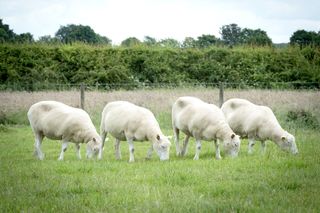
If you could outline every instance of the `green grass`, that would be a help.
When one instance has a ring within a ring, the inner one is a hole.
[[[72,143],[66,153],[64,162],[57,161],[60,151],[60,143],[45,139],[42,148],[45,154],[45,159],[41,161],[35,159],[33,155],[33,135],[28,125],[20,126],[2,126],[0,134],[0,212],[217,212],[319,212],[320,208],[319,192],[320,188],[320,145],[319,141],[320,133],[315,130],[302,130],[296,131],[296,139],[300,154],[296,156],[281,151],[271,142],[267,143],[267,151],[263,156],[260,152],[260,144],[256,144],[254,155],[247,155],[247,141],[243,140],[239,157],[235,159],[224,157],[219,161],[214,159],[214,145],[209,142],[204,142],[199,161],[193,161],[195,146],[193,139],[190,143],[188,155],[184,158],[176,157],[174,144],[172,144],[170,160],[166,162],[160,162],[155,152],[151,160],[144,160],[150,143],[135,143],[135,163],[128,164],[129,155],[127,142],[121,142],[122,160],[115,161],[112,137],[106,145],[102,161],[84,159],[78,161]],[[172,135],[170,128],[170,118],[168,113],[158,113],[157,117],[166,134]],[[85,149],[82,145],[82,157],[85,158]]]

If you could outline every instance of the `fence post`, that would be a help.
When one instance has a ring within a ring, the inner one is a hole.
[[[85,84],[83,83],[81,83],[80,88],[80,103],[81,109],[85,110],[84,109],[85,101],[85,93],[84,95],[85,89]]]
[[[223,82],[220,82],[219,85],[219,106],[221,107],[224,102],[224,87]]]

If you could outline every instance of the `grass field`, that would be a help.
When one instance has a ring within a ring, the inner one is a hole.
[[[195,145],[193,139],[189,146],[189,152],[185,158],[176,157],[173,143],[170,152],[170,161],[160,162],[155,152],[151,160],[145,160],[149,143],[135,143],[135,163],[128,164],[129,155],[127,142],[121,142],[122,161],[115,161],[112,137],[104,149],[104,158],[100,161],[95,160],[77,159],[72,143],[65,154],[65,160],[61,162],[57,160],[60,152],[60,143],[46,139],[42,147],[46,158],[42,161],[36,160],[33,155],[33,135],[27,122],[25,113],[30,103],[43,99],[51,99],[63,101],[76,106],[78,99],[74,92],[49,93],[0,93],[0,102],[3,120],[12,124],[0,125],[0,212],[320,212],[319,192],[320,188],[320,148],[320,130],[286,120],[286,113],[290,110],[304,110],[310,112],[319,120],[319,92],[229,91],[225,97],[241,97],[264,104],[269,103],[279,117],[280,123],[296,136],[299,154],[295,156],[281,151],[271,142],[267,142],[267,150],[265,154],[260,153],[260,143],[256,145],[254,154],[247,155],[247,141],[243,139],[239,158],[231,159],[222,155],[223,159],[219,161],[214,159],[214,145],[210,142],[204,142],[199,161],[194,161]],[[149,107],[154,111],[165,134],[172,135],[170,124],[170,102],[180,95],[194,95],[217,104],[217,91],[204,90],[194,91],[184,91],[157,90],[148,91],[100,93],[96,92],[89,93],[86,97],[86,107],[98,126],[100,110],[106,102],[117,99],[128,100]],[[85,150],[83,145],[81,152],[84,159]]]

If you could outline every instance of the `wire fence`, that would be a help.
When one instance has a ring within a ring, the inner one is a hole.
[[[128,90],[151,89],[158,89],[193,88],[219,88],[222,86],[226,89],[261,89],[284,90],[299,90],[303,89],[310,90],[320,90],[320,82],[303,82],[298,81],[294,82],[229,82],[218,82],[210,83],[212,82],[201,83],[195,82],[163,83],[143,83],[139,82],[135,83],[96,83],[92,84],[80,83],[22,83],[0,84],[0,91],[56,91],[79,90],[82,84],[84,85],[86,90],[92,91],[96,90],[100,91],[119,90]]]

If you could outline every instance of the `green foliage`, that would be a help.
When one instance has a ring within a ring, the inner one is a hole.
[[[9,131],[9,127],[6,125],[0,123],[0,132],[8,132]],[[1,116],[0,118],[1,120]]]
[[[244,44],[258,46],[268,46],[272,45],[272,41],[268,36],[266,32],[260,29],[253,30],[251,29],[245,28],[241,31],[242,43]]]
[[[32,43],[34,42],[33,35],[29,33],[23,33],[21,34],[16,36],[15,41],[19,43]]]
[[[5,24],[2,23],[2,19],[0,19],[0,43],[9,42],[10,42],[14,41],[15,35],[15,34],[9,27],[9,25]]]
[[[121,46],[126,47],[136,47],[140,45],[141,43],[141,41],[135,37],[132,37],[128,38],[121,42]]]
[[[182,47],[185,48],[195,48],[197,47],[197,43],[195,42],[197,42],[194,38],[190,37],[186,37],[182,44]]]
[[[145,36],[143,43],[148,46],[156,46],[157,44],[157,40],[154,38],[149,36]]]
[[[212,46],[217,43],[217,38],[213,35],[201,35],[203,36],[199,36],[197,41],[196,42],[196,47],[202,48],[206,48]]]
[[[59,30],[57,31],[55,35],[57,39],[63,43],[70,44],[76,42],[82,42],[92,44],[110,44],[111,40],[106,37],[100,35],[95,33],[93,29],[89,26],[77,25],[72,24],[65,26],[61,26]]]
[[[310,83],[308,88],[319,88],[320,80],[320,49],[309,47],[302,49],[292,47],[280,49],[275,49],[270,47],[258,48],[241,47],[233,48],[214,47],[203,49],[187,48],[183,49],[139,46],[127,48],[102,47],[85,45],[80,43],[75,43],[71,45],[40,45],[0,44],[0,89],[29,90],[50,89],[50,84],[75,84],[84,83],[89,85],[102,84],[121,84],[168,83],[181,84],[189,82],[196,83],[217,83],[221,81],[232,84],[269,88],[278,87],[271,82],[297,82],[292,88],[305,88],[304,82]]]
[[[234,24],[225,25],[221,27],[221,32],[222,40],[228,45],[233,46],[241,43],[241,29],[238,25],[233,23]]]
[[[229,46],[242,45],[266,46],[270,46],[272,43],[272,41],[268,36],[266,32],[260,29],[253,30],[248,28],[241,29],[238,25],[233,23],[234,24],[225,25],[221,27],[221,29],[222,41]]]
[[[294,111],[292,110],[287,113],[287,117],[286,121],[288,122],[292,122],[299,128],[304,128],[319,129],[320,125],[320,124],[316,116],[315,116],[310,112],[304,110],[300,110]]]
[[[299,45],[300,47],[301,48],[310,45],[319,47],[320,45],[320,31],[317,33],[313,31],[300,30],[296,30],[290,38],[290,44],[293,45]]]
[[[2,23],[2,19],[0,19],[0,43],[10,42],[21,43],[32,43],[34,42],[33,35],[29,33],[15,34],[9,27],[9,25],[5,24]]]
[[[0,125],[14,125],[16,124],[21,125],[28,125],[29,123],[29,122],[26,115],[27,113],[26,111],[22,110],[23,111],[15,112],[6,113],[2,111],[0,111]]]
[[[170,48],[179,48],[181,46],[179,42],[177,40],[169,38],[165,39],[163,39],[159,42],[160,46]]]

